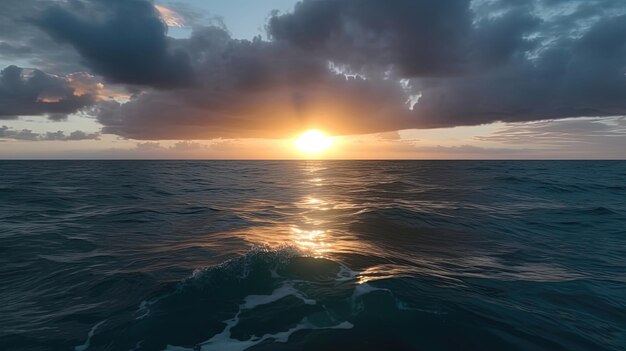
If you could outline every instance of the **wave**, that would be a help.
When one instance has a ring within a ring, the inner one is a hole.
[[[295,334],[350,329],[354,327],[354,319],[366,309],[362,300],[364,296],[378,293],[391,300],[393,308],[399,310],[405,308],[404,304],[394,298],[389,290],[359,281],[359,273],[338,262],[326,259],[311,257],[294,247],[286,246],[275,248],[258,246],[242,256],[226,261],[218,265],[196,270],[190,277],[144,301],[133,311],[133,318],[115,325],[114,321],[100,322],[91,329],[86,342],[75,349],[95,348],[131,349],[200,350],[244,350],[259,344],[285,343]]]
[[[0,191],[0,302],[0,343],[3,350],[47,349],[128,350],[200,349],[301,350],[455,350],[460,349],[621,350],[624,343],[618,327],[626,320],[623,299],[624,218],[625,162],[298,162],[66,162],[3,163]],[[309,248],[331,260],[312,257],[292,247],[260,247],[248,252],[249,244],[284,242]]]

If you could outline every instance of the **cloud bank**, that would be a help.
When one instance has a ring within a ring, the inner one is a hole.
[[[74,113],[95,103],[95,98],[89,94],[77,95],[75,90],[67,79],[47,74],[39,70],[25,70],[16,66],[8,66],[0,72],[0,119],[13,119],[21,115],[45,115],[52,119],[64,119],[69,113]]]
[[[79,130],[66,134],[62,131],[41,133],[36,133],[28,129],[17,130],[10,128],[7,126],[0,126],[0,139],[7,139],[29,141],[69,141],[92,140],[98,140],[100,137],[100,133],[87,133]]]
[[[376,133],[411,128],[433,128],[483,124],[499,121],[519,122],[578,117],[606,117],[626,114],[626,2],[614,0],[557,1],[551,0],[500,1],[496,0],[393,0],[303,0],[290,13],[272,15],[267,24],[268,39],[236,40],[220,27],[195,28],[190,38],[176,39],[168,36],[166,21],[151,1],[139,0],[78,0],[48,4],[33,0],[36,11],[25,18],[20,6],[5,16],[8,20],[29,24],[28,38],[54,41],[81,58],[76,62],[76,71],[88,70],[110,84],[126,86],[135,93],[127,103],[86,94],[78,97],[60,82],[40,71],[34,81],[17,73],[17,66],[3,70],[0,92],[0,116],[67,114],[92,105],[104,132],[143,140],[269,137],[286,137],[307,128],[322,128],[334,134]],[[23,49],[14,33],[0,35],[15,57]],[[57,100],[47,103],[39,97],[53,91]],[[50,50],[50,61],[60,57],[58,49]],[[33,49],[40,60],[46,45]],[[21,89],[16,98],[12,94],[16,85]]]

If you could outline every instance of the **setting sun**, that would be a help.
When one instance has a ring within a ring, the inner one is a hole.
[[[319,153],[325,151],[332,146],[333,142],[331,137],[326,136],[323,132],[316,130],[308,130],[296,139],[295,144],[298,149],[302,152],[307,153]]]

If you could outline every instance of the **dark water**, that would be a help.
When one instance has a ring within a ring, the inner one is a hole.
[[[251,162],[13,161],[0,163],[0,349],[5,350],[473,350],[624,350],[626,346],[626,162],[323,162]]]

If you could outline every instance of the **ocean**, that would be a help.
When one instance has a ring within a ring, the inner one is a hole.
[[[1,161],[0,166],[0,350],[570,350],[626,350],[626,162],[612,161]]]

